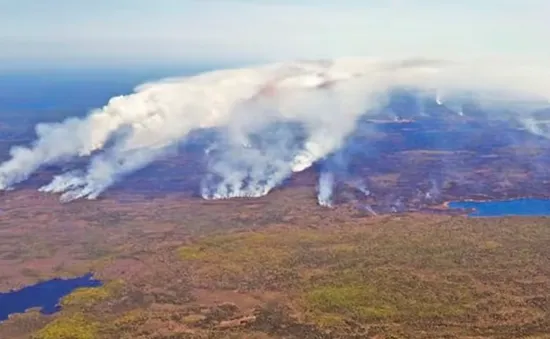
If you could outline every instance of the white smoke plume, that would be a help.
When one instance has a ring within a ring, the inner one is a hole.
[[[537,133],[541,133],[530,113],[548,104],[550,93],[550,74],[547,70],[497,64],[464,64],[424,60],[387,61],[345,58],[328,61],[304,61],[273,64],[259,67],[216,71],[190,77],[169,79],[140,86],[131,94],[113,98],[102,108],[93,111],[85,118],[71,118],[57,124],[41,124],[36,127],[37,140],[28,147],[14,147],[10,152],[10,158],[0,165],[0,189],[8,189],[25,180],[42,166],[77,157],[90,157],[86,171],[61,173],[40,191],[60,193],[63,202],[84,197],[94,199],[122,177],[150,163],[186,139],[190,132],[210,128],[222,130],[224,136],[208,150],[209,166],[201,186],[203,198],[258,197],[266,194],[294,172],[301,171],[338,150],[353,131],[360,117],[371,114],[387,103],[389,91],[395,88],[411,88],[441,105],[457,108],[456,112],[462,113],[462,106],[473,101],[493,113],[494,119],[516,119]],[[320,184],[320,202],[330,201],[332,181],[331,173],[323,173]],[[281,126],[273,131],[271,126]]]
[[[332,172],[326,171],[322,171],[319,178],[318,195],[318,204],[322,206],[328,207],[332,207],[332,199],[334,180],[334,176]]]

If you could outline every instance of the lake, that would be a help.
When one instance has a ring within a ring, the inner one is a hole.
[[[87,274],[78,278],[62,279],[58,278],[42,282],[16,290],[4,293],[0,293],[0,322],[8,319],[11,314],[22,313],[31,308],[39,307],[42,314],[52,314],[60,310],[59,302],[62,298],[76,289],[86,287],[98,287],[102,285],[101,281],[94,279],[92,274]]]
[[[474,217],[487,217],[510,216],[550,216],[550,199],[520,198],[522,199],[486,201],[460,201],[451,202],[447,205],[453,209],[473,209],[474,211],[468,215]]]

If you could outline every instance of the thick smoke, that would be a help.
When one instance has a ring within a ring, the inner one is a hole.
[[[522,67],[494,64],[487,65],[465,64],[425,60],[409,60],[400,62],[359,59],[339,59],[331,61],[309,61],[282,63],[253,68],[216,71],[185,78],[176,78],[140,86],[133,94],[112,98],[103,108],[92,111],[85,119],[71,118],[57,124],[41,124],[36,127],[37,140],[28,147],[14,147],[10,152],[11,158],[0,165],[0,189],[7,189],[26,179],[42,166],[77,157],[89,157],[88,167],[83,171],[72,171],[55,176],[50,184],[41,187],[40,191],[60,193],[63,202],[84,197],[94,199],[121,178],[145,166],[173,149],[195,130],[217,128],[223,135],[206,150],[209,163],[201,187],[203,197],[209,199],[237,197],[258,197],[266,194],[294,172],[299,172],[340,150],[361,119],[385,112],[392,91],[402,89],[413,91],[420,99],[416,108],[422,116],[427,104],[444,106],[460,115],[473,105],[484,110],[491,119],[510,119],[522,123],[534,133],[546,134],[545,125],[532,113],[548,104],[550,83],[548,72]],[[334,177],[330,171],[322,171],[319,184],[319,203],[330,206]],[[358,188],[367,193],[369,189],[361,183]]]

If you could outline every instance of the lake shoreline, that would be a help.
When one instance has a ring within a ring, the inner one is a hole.
[[[468,217],[506,217],[510,216],[533,217],[539,217],[550,216],[550,199],[544,198],[538,198],[522,197],[503,200],[481,200],[467,199],[460,201],[445,201],[442,206],[448,210],[460,210],[471,211],[467,213]]]
[[[4,321],[9,320],[10,316],[17,314],[21,314],[33,309],[38,309],[41,314],[53,314],[58,312],[61,308],[60,303],[62,299],[74,291],[81,288],[93,288],[103,286],[103,282],[95,278],[93,272],[81,276],[70,278],[55,278],[24,287],[23,288],[0,293],[0,303],[3,307],[0,310],[0,324]]]

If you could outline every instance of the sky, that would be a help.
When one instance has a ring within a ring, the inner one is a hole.
[[[488,58],[493,57],[550,59],[550,0],[262,0],[102,0],[86,1],[64,0],[0,0],[0,65],[67,64],[210,63],[216,64],[247,63],[293,59],[331,58],[343,56],[363,56],[389,58],[423,57],[438,58]]]

